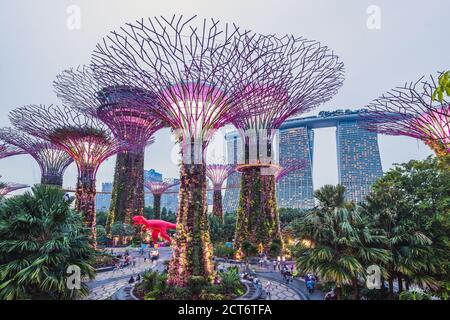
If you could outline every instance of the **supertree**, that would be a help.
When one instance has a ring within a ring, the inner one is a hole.
[[[224,182],[228,177],[232,173],[235,171],[235,165],[227,164],[211,164],[206,166],[206,175],[211,181],[213,185],[213,214],[218,217],[223,221],[222,196],[222,187]]]
[[[253,47],[264,36],[252,35],[248,32],[241,32],[237,26],[223,25],[213,19],[203,20],[196,24],[196,16],[186,19],[181,16],[170,18],[150,18],[127,24],[118,32],[112,32],[97,47],[93,55],[93,68],[99,77],[112,77],[115,81],[146,89],[157,96],[159,103],[149,107],[176,132],[179,138],[182,156],[176,238],[173,243],[173,255],[169,265],[168,284],[184,287],[192,276],[200,276],[212,282],[213,278],[212,248],[208,228],[206,200],[206,167],[204,159],[205,151],[209,141],[217,129],[248,112],[243,106],[236,103],[237,96],[233,95],[246,80],[241,71],[237,78],[238,70],[248,70],[248,74],[260,71],[252,68],[253,62],[259,58],[250,54]]]
[[[292,172],[300,170],[306,167],[306,161],[294,161],[282,167],[275,168],[274,172],[273,173],[276,184],[277,183],[283,178]]]
[[[0,141],[0,159],[6,158],[11,156],[23,154],[26,154],[26,152],[22,149],[8,143],[4,141]]]
[[[283,242],[281,236],[275,191],[275,180],[274,173],[277,168],[273,158],[274,154],[272,145],[275,133],[287,118],[306,112],[331,99],[342,85],[343,81],[343,63],[326,47],[322,46],[317,42],[291,36],[271,38],[279,49],[279,56],[280,66],[272,76],[249,84],[243,88],[241,102],[257,112],[234,119],[234,124],[240,133],[243,144],[243,156],[237,168],[242,174],[241,181],[240,196],[238,204],[235,240],[235,246],[241,254],[242,243],[248,243],[256,247],[264,246],[264,250],[267,254],[273,242],[279,247],[283,248]]]
[[[73,161],[70,155],[60,147],[50,142],[28,134],[21,130],[10,128],[2,128],[0,131],[0,139],[1,139],[23,150],[34,158],[40,167],[41,173],[41,184],[53,185],[62,187],[63,183],[63,175],[65,170]]]
[[[88,66],[81,66],[76,69],[66,70],[59,74],[54,82],[55,93],[66,105],[78,108],[102,120],[110,129],[117,139],[127,142],[131,147],[117,154],[113,187],[109,213],[107,217],[106,228],[107,235],[111,233],[111,225],[118,221],[130,224],[133,215],[143,215],[144,207],[144,148],[151,143],[154,133],[163,127],[162,122],[151,113],[151,108],[145,108],[146,104],[157,104],[157,99],[141,89],[128,86],[111,83],[104,77],[100,79],[96,78]]]
[[[388,135],[400,135],[412,137],[421,140],[431,148],[440,159],[447,157],[450,152],[450,103],[444,99],[440,101],[433,100],[433,94],[438,86],[434,77],[430,75],[429,80],[422,76],[417,82],[411,82],[399,87],[397,87],[379,97],[369,104],[367,108],[368,112],[362,115],[367,121],[362,121],[362,126],[369,130]]]
[[[94,246],[96,237],[96,213],[95,209],[96,181],[96,175],[101,163],[111,156],[127,147],[125,143],[114,138],[109,128],[100,121],[76,109],[51,105],[47,106],[41,105],[31,105],[14,109],[10,114],[11,123],[16,126],[20,125],[23,130],[31,135],[39,137],[59,146],[73,158],[78,168],[78,178],[76,190],[76,209],[83,213],[84,223],[91,230]]]
[[[163,193],[164,193],[171,188],[179,184],[179,182],[172,182],[166,181],[160,182],[150,181],[146,181],[144,184],[147,189],[152,193],[153,197],[153,205],[154,219],[160,219],[161,217],[161,198]]]
[[[0,196],[4,196],[8,194],[13,191],[29,187],[28,185],[24,184],[8,182],[7,183],[3,183],[3,186],[0,186]]]

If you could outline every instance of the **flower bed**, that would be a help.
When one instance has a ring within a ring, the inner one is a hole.
[[[211,284],[205,281],[203,277],[192,276],[187,287],[177,287],[167,285],[167,275],[154,272],[148,272],[144,274],[142,282],[135,286],[133,293],[138,299],[151,300],[231,300],[246,294],[246,289],[240,280],[239,274],[234,267],[224,272],[218,273],[216,284]]]

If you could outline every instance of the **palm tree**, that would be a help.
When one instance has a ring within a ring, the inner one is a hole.
[[[365,278],[365,267],[371,264],[381,262],[387,262],[390,258],[388,251],[379,247],[386,239],[381,235],[376,235],[369,227],[366,219],[361,215],[358,206],[345,202],[345,188],[341,185],[336,186],[326,185],[314,193],[319,203],[313,211],[307,212],[303,219],[301,234],[313,240],[314,246],[310,248],[305,248],[297,261],[300,269],[317,274],[323,282],[335,283],[338,300],[342,298],[342,287],[348,285],[354,286],[354,299],[359,299],[359,281]]]
[[[64,199],[64,191],[50,186],[42,185],[33,187],[31,192],[5,200],[0,207],[0,299],[68,299],[89,293],[86,285],[82,284],[80,290],[69,290],[66,285],[67,275],[67,267],[72,266],[79,266],[82,277],[94,277],[94,270],[87,262],[93,258],[94,252],[89,243],[88,235],[84,232],[81,215],[70,208],[70,203]]]

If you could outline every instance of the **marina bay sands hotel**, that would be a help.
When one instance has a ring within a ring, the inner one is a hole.
[[[278,134],[278,159],[281,166],[297,161],[305,161],[306,165],[304,169],[292,172],[279,181],[277,187],[277,199],[279,208],[312,208],[315,203],[314,196],[313,173],[314,129],[336,127],[337,160],[338,170],[338,183],[346,187],[346,198],[356,202],[360,201],[369,193],[371,185],[383,174],[378,144],[377,134],[362,129],[359,124],[363,119],[360,115],[363,110],[352,111],[348,110],[338,110],[333,112],[321,112],[316,116],[292,119],[283,123]],[[242,148],[239,135],[235,132],[226,135],[227,156],[230,162],[237,163]],[[225,212],[235,211],[238,203],[239,188],[227,188],[224,197],[224,208]],[[227,186],[234,186],[239,185],[240,179],[239,173],[234,173],[227,179]]]

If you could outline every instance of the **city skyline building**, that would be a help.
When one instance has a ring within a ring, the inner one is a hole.
[[[308,209],[313,207],[315,203],[314,194],[313,167],[314,154],[314,130],[323,128],[336,127],[337,164],[338,168],[338,183],[346,187],[346,200],[357,202],[361,201],[370,190],[370,186],[383,174],[377,134],[366,130],[360,126],[360,122],[365,120],[360,114],[366,110],[338,110],[331,112],[321,112],[316,116],[290,119],[284,122],[280,128],[278,135],[278,160],[281,167],[293,161],[303,161],[307,164],[304,169],[295,171],[287,175],[277,184],[277,200],[279,208],[291,208]],[[240,139],[236,131],[225,135],[228,161],[234,164],[238,162],[241,156]],[[239,193],[239,188],[231,188],[226,190],[224,200],[224,212],[231,212],[236,210]],[[227,187],[239,185],[240,173],[233,173],[227,181]]]

